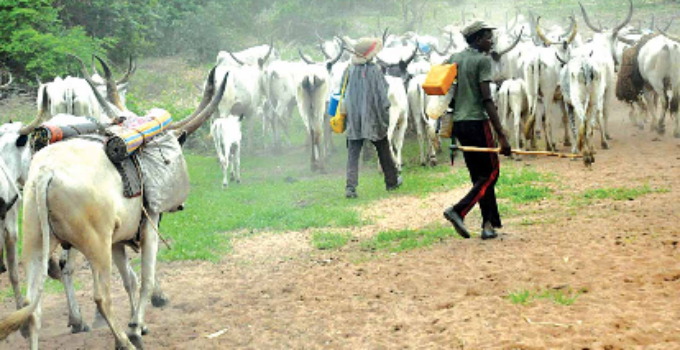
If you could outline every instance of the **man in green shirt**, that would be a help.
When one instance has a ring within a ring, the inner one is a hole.
[[[492,28],[482,21],[476,21],[461,31],[470,47],[463,51],[452,55],[448,63],[456,63],[458,69],[456,94],[451,104],[454,111],[453,119],[454,121],[453,134],[462,146],[485,147],[489,148],[497,147],[491,128],[494,130],[501,148],[501,153],[507,156],[511,155],[511,149],[500,122],[496,107],[492,99],[490,84],[492,80],[492,66],[489,54],[493,46],[492,39]],[[495,194],[495,185],[499,175],[499,161],[497,153],[485,153],[465,152],[464,157],[473,185],[472,189],[456,204],[444,210],[444,217],[451,222],[458,233],[465,238],[469,238],[470,234],[464,223],[464,218],[475,205],[479,203],[483,218],[481,239],[492,239],[497,237],[496,228],[502,227]]]

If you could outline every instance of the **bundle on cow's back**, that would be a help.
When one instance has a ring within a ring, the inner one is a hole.
[[[618,76],[616,88],[616,98],[623,102],[632,103],[637,102],[639,97],[643,92],[645,86],[645,82],[639,70],[638,58],[641,48],[650,40],[659,35],[657,34],[653,35],[647,35],[641,38],[639,42],[628,48],[623,53],[622,60]]]

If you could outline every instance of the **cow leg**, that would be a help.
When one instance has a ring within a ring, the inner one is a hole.
[[[124,287],[128,295],[130,304],[131,313],[130,318],[134,317],[135,311],[137,307],[136,301],[136,296],[138,292],[138,283],[136,274],[129,263],[124,244],[115,244],[112,249],[113,260],[121,276]]]
[[[132,342],[139,348],[143,348],[142,341],[142,331],[146,329],[144,318],[145,312],[155,284],[155,274],[156,260],[158,249],[158,234],[151,228],[151,224],[148,220],[144,225],[142,229],[142,285],[141,291],[136,312],[132,320],[129,324],[129,336]],[[159,214],[155,213],[150,213],[150,221],[154,222],[158,222]]]
[[[568,118],[567,111],[564,104],[560,104],[560,108],[562,112],[562,126],[564,130],[563,140],[564,140],[563,144],[566,148],[571,146],[571,142],[569,134],[569,122]]]
[[[571,130],[572,138],[574,142],[572,146],[572,153],[576,155],[579,151],[578,146],[579,148],[579,136],[577,131],[576,122],[576,118],[574,115],[574,109],[570,106],[565,104],[565,108],[567,112],[567,117],[569,121],[569,129]]]
[[[94,283],[94,300],[99,311],[109,326],[114,336],[116,343],[116,349],[136,349],[128,337],[119,327],[116,323],[112,313],[110,292],[111,280],[111,271],[112,249],[103,244],[97,249],[90,250],[95,253],[86,255],[91,265]]]
[[[661,88],[661,93],[659,93],[661,99],[662,109],[661,115],[658,124],[656,131],[657,131],[659,135],[663,135],[665,132],[665,120],[666,114],[670,107],[670,101],[667,92],[667,85],[665,82]],[[659,91],[656,86],[655,89],[657,92]]]
[[[598,123],[600,126],[601,145],[602,149],[609,149],[610,147],[607,136],[606,131],[605,125],[606,123],[603,110],[599,108],[598,109],[597,113],[598,119]]]
[[[521,149],[520,142],[520,135],[521,111],[515,109],[511,111],[513,115],[513,120],[512,124],[514,136],[515,149]],[[521,155],[515,155],[513,156],[516,161],[521,161],[522,159]]]
[[[552,115],[552,106],[553,108],[552,96],[548,96],[551,98],[545,100],[550,102],[546,103],[545,110],[543,116],[544,122],[542,123],[546,145],[546,149],[553,152],[556,151],[556,145],[553,140]]]
[[[67,326],[71,328],[71,332],[74,334],[82,332],[89,332],[90,328],[84,321],[77,300],[72,276],[74,271],[77,254],[70,249],[68,250],[63,250],[61,259],[63,263],[63,266],[61,270],[61,280],[64,287],[69,311],[68,322]],[[96,328],[103,326],[101,316],[97,311],[95,318],[95,324],[92,326]]]
[[[408,117],[404,116],[397,129],[394,141],[393,141],[396,153],[396,162],[399,172],[403,171],[402,170],[403,164],[402,152],[405,135],[407,127],[407,118]]]
[[[166,296],[162,290],[159,278],[156,276],[153,293],[151,297],[151,302],[153,307],[160,308],[166,306],[170,301],[168,297]]]
[[[234,177],[236,182],[239,183],[241,182],[240,165],[240,143],[237,143],[232,146],[232,151],[233,155],[232,164]]]
[[[673,87],[673,92],[670,104],[670,108],[671,118],[675,121],[674,132],[674,138],[680,138],[680,122],[678,119],[678,111],[680,102],[679,97],[680,99],[680,88],[676,87]]]
[[[2,274],[7,271],[7,268],[4,261],[4,249],[3,245],[4,241],[0,241],[0,274]]]
[[[7,254],[7,267],[9,270],[9,276],[14,294],[17,309],[20,309],[23,305],[23,298],[20,290],[18,271],[19,273],[17,251],[18,229],[16,225],[8,225],[5,231],[5,247]],[[2,248],[0,246],[0,252],[2,252]],[[14,220],[15,224],[18,221]],[[3,258],[0,255],[0,260]]]

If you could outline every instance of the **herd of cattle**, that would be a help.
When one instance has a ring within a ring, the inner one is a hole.
[[[162,212],[178,210],[188,194],[188,187],[164,210],[146,213],[141,198],[124,198],[121,180],[98,143],[85,138],[57,143],[34,154],[29,142],[31,132],[43,121],[64,116],[90,116],[106,126],[125,118],[137,117],[125,107],[125,93],[136,68],[132,59],[124,77],[115,81],[108,66],[100,59],[105,76],[90,72],[80,60],[82,78],[68,77],[39,85],[37,119],[26,125],[14,121],[0,126],[0,222],[2,226],[0,245],[6,253],[7,267],[14,292],[18,311],[0,321],[0,339],[21,328],[37,350],[43,285],[48,273],[65,283],[69,305],[69,324],[74,332],[87,330],[74,297],[71,275],[73,260],[68,254],[61,267],[49,258],[57,245],[82,252],[91,263],[95,286],[95,299],[99,315],[113,331],[117,348],[142,348],[141,334],[145,334],[144,311],[149,299],[163,298],[154,274],[158,239],[156,229]],[[644,82],[635,98],[628,98],[632,121],[640,127],[649,117],[652,128],[663,134],[666,113],[676,114],[680,95],[680,77],[674,68],[680,64],[680,40],[657,28],[635,28],[629,25],[634,11],[631,0],[627,17],[611,29],[594,25],[581,5],[584,21],[594,34],[590,40],[583,40],[574,17],[569,18],[569,28],[541,28],[541,18],[516,16],[514,23],[495,30],[496,51],[492,52],[496,98],[505,127],[511,132],[514,148],[542,146],[551,151],[558,147],[552,128],[562,122],[565,146],[573,144],[572,153],[582,153],[587,164],[594,162],[593,133],[599,129],[601,148],[609,148],[607,123],[616,88],[616,71],[630,46],[635,49],[635,69]],[[316,63],[300,51],[300,61],[284,61],[272,44],[254,47],[240,52],[219,52],[215,66],[204,82],[202,101],[193,115],[171,125],[167,134],[176,148],[212,116],[211,132],[224,173],[223,186],[227,186],[230,177],[240,181],[241,123],[262,120],[263,132],[279,148],[297,107],[311,144],[311,170],[322,170],[332,145],[326,109],[330,93],[340,91],[342,75],[351,62],[347,48],[354,39],[337,37],[330,41],[319,40],[319,47],[326,60]],[[444,63],[452,54],[468,47],[458,26],[448,24],[437,37],[412,33],[382,36],[385,44],[377,59],[387,74],[390,114],[389,139],[396,163],[402,167],[401,151],[408,122],[414,122],[420,148],[420,163],[434,165],[440,142],[436,122],[445,111],[441,97],[427,96],[421,87],[431,66]],[[126,334],[111,317],[110,278],[112,260],[119,269],[131,302],[132,317]],[[21,297],[17,264],[18,206],[23,201],[24,248],[28,286],[25,300]],[[142,290],[125,254],[125,245],[135,245],[142,251]],[[180,156],[178,172],[186,176],[186,162]],[[680,137],[680,124],[676,115],[674,137]],[[659,99],[662,107],[658,123],[655,116]]]

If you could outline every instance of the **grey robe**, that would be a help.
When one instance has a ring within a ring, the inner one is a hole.
[[[379,66],[372,63],[358,65],[350,65],[348,69],[349,77],[342,104],[343,110],[347,110],[346,127],[346,136],[350,140],[368,139],[372,141],[377,141],[386,138],[389,124],[389,112],[390,102],[388,96],[388,84]]]

